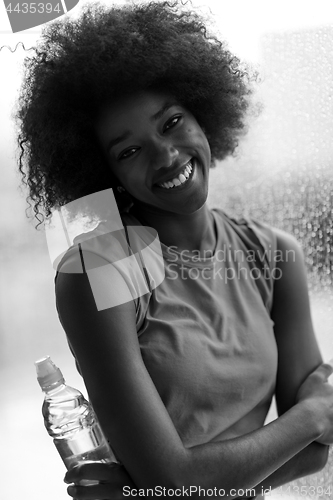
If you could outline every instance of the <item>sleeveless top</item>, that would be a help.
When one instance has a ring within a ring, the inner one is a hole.
[[[212,257],[200,258],[161,244],[165,274],[164,280],[156,287],[149,287],[148,291],[135,299],[137,333],[143,361],[183,442],[186,447],[237,437],[262,427],[274,393],[277,369],[277,349],[270,312],[272,307],[274,276],[274,258],[276,254],[276,236],[270,227],[254,219],[233,219],[219,209],[212,209],[217,239],[215,251]],[[109,247],[95,243],[93,251],[110,263]],[[130,213],[121,213],[124,226],[140,225],[139,221]]]

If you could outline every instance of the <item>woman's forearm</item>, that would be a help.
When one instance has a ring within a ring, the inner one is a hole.
[[[317,442],[313,442],[297,454],[255,487],[256,494],[262,494],[264,490],[272,490],[292,481],[305,476],[316,473],[324,467],[327,461],[328,456],[329,446],[323,445]]]
[[[269,486],[274,478],[276,488],[281,480],[285,482],[290,480],[288,461],[292,462],[293,458],[319,437],[320,432],[317,428],[313,412],[304,404],[293,407],[279,418],[262,428],[241,437],[220,442],[196,446],[188,450],[189,454],[188,462],[182,471],[181,486],[187,486],[196,485],[205,488],[217,487],[223,489],[228,493],[231,489],[249,489],[261,484]],[[301,467],[302,459],[295,458],[293,462]],[[300,457],[307,457],[308,452],[304,452]]]

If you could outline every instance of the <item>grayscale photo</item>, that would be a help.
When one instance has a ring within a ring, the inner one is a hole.
[[[2,474],[0,497],[17,500],[118,500],[168,497],[241,500],[333,500],[333,12],[331,1],[271,0],[54,0],[36,3],[4,0],[0,7],[1,213],[0,295]]]

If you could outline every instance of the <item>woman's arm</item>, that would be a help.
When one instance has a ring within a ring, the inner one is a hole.
[[[312,371],[322,363],[322,358],[315,335],[311,315],[306,270],[303,253],[296,239],[283,231],[275,230],[277,234],[277,245],[284,259],[278,263],[282,273],[281,278],[275,282],[274,299],[274,304],[272,312],[272,318],[275,323],[274,329],[278,348],[279,361],[277,378],[276,395],[277,408],[279,416],[286,412],[295,404],[300,386]],[[315,442],[301,452],[298,456],[294,456],[291,469],[294,473],[290,480],[321,470],[326,465],[328,454],[328,446]]]
[[[222,488],[226,490],[252,487],[262,481],[316,439],[333,439],[328,433],[328,419],[333,417],[333,389],[323,382],[333,369],[327,367],[322,369],[311,392],[278,419],[265,427],[241,437],[218,443],[210,443],[189,449],[185,448],[146,369],[141,356],[136,329],[134,302],[100,311],[97,310],[86,274],[68,274],[61,272],[58,277],[56,289],[59,309],[63,324],[78,361],[90,397],[103,429],[116,454],[124,465],[138,488],[146,488],[158,485],[176,488],[184,486],[198,485],[204,488],[212,487]],[[121,275],[113,285],[120,294],[126,285]],[[328,400],[332,403],[332,408],[328,409]]]
[[[280,268],[281,278],[275,281],[273,307],[271,316],[275,324],[274,329],[278,350],[279,358],[276,391],[276,398],[278,414],[282,415],[295,404],[298,391],[301,385],[310,373],[322,363],[322,358],[314,332],[311,316],[305,265],[302,251],[296,239],[285,232],[275,229],[277,236],[277,247],[283,260],[275,263]]]
[[[279,360],[276,390],[276,399],[278,415],[282,415],[295,405],[298,391],[301,385],[311,372],[323,362],[314,333],[311,316],[305,264],[303,254],[297,240],[285,232],[275,229],[279,254],[279,261],[275,264],[281,271],[275,275],[282,277],[274,282],[274,299],[272,313],[272,318],[275,323],[274,329],[277,343]],[[317,472],[325,466],[328,456],[328,446],[319,443],[313,442],[296,455],[281,468],[264,480],[260,487],[273,489],[295,479]],[[303,418],[298,425],[304,425]]]

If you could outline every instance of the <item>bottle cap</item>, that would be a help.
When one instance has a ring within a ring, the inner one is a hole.
[[[64,378],[61,371],[53,362],[50,357],[51,356],[47,356],[35,362],[37,374],[37,379],[40,385],[43,390],[50,387],[55,388],[65,382]]]

